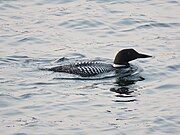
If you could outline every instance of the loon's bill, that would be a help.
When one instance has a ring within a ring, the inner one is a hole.
[[[139,53],[133,49],[124,49],[120,51],[119,51],[116,56],[114,60],[114,61],[113,65],[109,64],[92,61],[77,63],[66,65],[59,66],[53,67],[47,70],[57,72],[62,72],[66,73],[79,75],[83,77],[88,77],[97,75],[103,73],[112,71],[118,68],[128,67],[127,66],[129,65],[129,61],[136,60],[134,59],[141,58],[146,58],[153,57],[148,55]]]

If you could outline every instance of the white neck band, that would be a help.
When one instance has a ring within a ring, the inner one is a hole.
[[[120,67],[124,67],[126,65],[123,65],[113,64],[114,69],[115,68]]]

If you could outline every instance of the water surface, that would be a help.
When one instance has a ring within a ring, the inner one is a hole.
[[[64,134],[108,134],[118,135],[139,134],[150,134],[154,135],[161,134],[178,134],[180,123],[179,86],[180,62],[179,32],[180,26],[179,1],[175,0],[130,0],[78,0],[33,0],[29,1],[5,0],[1,0],[0,3],[0,103],[0,128],[1,134],[14,135],[25,134],[51,134],[55,135]],[[103,60],[107,62],[113,62],[114,57],[117,52],[125,48],[133,48],[139,52],[145,53],[154,56],[153,58],[137,60],[130,63],[138,69],[129,76],[123,77],[111,77],[103,79],[66,79],[78,77],[72,75],[62,74],[39,70],[41,68],[54,66],[60,64],[65,64],[81,60]]]

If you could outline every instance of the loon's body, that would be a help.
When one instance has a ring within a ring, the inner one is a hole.
[[[112,71],[113,69],[114,71],[114,67],[110,64],[103,63],[94,61],[88,61],[86,62],[81,62],[68,65],[66,65],[54,67],[48,70],[50,70],[56,72],[63,72],[71,74],[75,74],[85,77],[92,76],[103,73]]]
[[[62,72],[72,74],[76,74],[81,76],[84,77],[94,76],[99,74],[112,71],[118,68],[126,67],[130,64],[128,62],[135,59],[140,58],[147,58],[152,56],[141,54],[137,52],[133,49],[125,49],[120,51],[119,51],[115,58],[113,66],[112,64],[108,64],[95,61],[82,62],[66,65],[59,66],[48,69],[50,71],[58,72]]]

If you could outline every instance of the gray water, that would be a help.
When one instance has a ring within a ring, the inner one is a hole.
[[[114,135],[124,135],[134,134],[141,135],[145,134],[156,135],[167,135],[171,134],[175,135],[180,133],[180,96],[179,92],[180,86],[179,78],[180,70],[180,2],[176,0],[78,0],[0,0],[0,131],[2,135],[43,135],[47,134],[56,135],[72,135],[76,134],[81,135],[93,134]],[[85,79],[72,75],[43,71],[39,68],[50,67],[65,63],[72,63],[79,60],[102,60],[108,62],[112,62],[116,53],[120,50],[126,48],[133,48],[139,52],[148,54],[153,56],[153,58],[135,60],[130,63],[138,69],[130,75],[125,77],[105,77],[99,76],[94,79]]]

